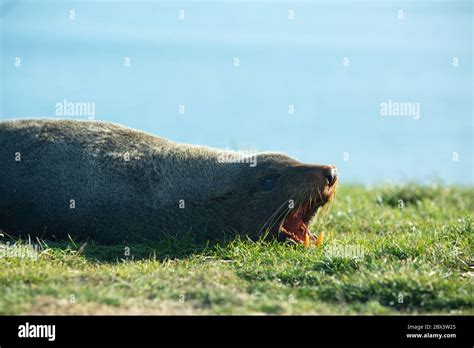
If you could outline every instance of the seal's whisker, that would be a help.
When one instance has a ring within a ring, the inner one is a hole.
[[[335,197],[336,187],[333,192],[329,197],[326,203],[320,210],[321,210],[321,214],[317,214],[318,219],[317,220],[315,219],[314,223],[310,224],[312,229],[316,227],[318,229],[326,224],[329,213],[331,206],[335,199]],[[317,227],[316,223],[318,223]],[[320,191],[319,194],[321,194]]]
[[[268,223],[269,223],[274,220],[275,215],[279,213],[281,209],[285,207],[287,204],[287,202],[283,202],[274,212],[267,220],[263,225],[263,227]]]
[[[269,227],[269,229],[272,229],[275,225],[275,224],[280,222],[280,220],[284,220],[288,214],[291,210],[292,209],[287,208],[274,219]]]
[[[275,218],[270,227],[271,228],[272,228],[276,222],[283,222],[286,217],[290,212],[293,209],[288,206],[287,205],[287,210],[285,215],[279,214],[276,219]],[[300,198],[304,195],[302,194],[300,197],[295,200],[294,201],[294,207],[296,208],[300,206],[300,205],[304,200]],[[288,202],[284,202],[287,204],[288,204]],[[284,212],[285,214],[285,211]]]
[[[272,223],[275,217],[286,204],[287,206],[287,202],[283,202],[274,212],[265,222],[259,230],[260,234],[267,224],[269,224],[267,230],[270,230],[273,223]]]
[[[308,193],[304,191],[301,195],[294,200],[294,207],[293,209],[288,206],[287,205],[287,210],[283,211],[283,216],[282,213],[278,214],[273,220],[270,225],[269,228],[270,229],[274,227],[275,223],[283,223],[287,216],[294,208],[298,209],[303,202],[305,201],[304,196]],[[289,202],[285,202],[286,205]]]
[[[319,212],[322,211],[323,211],[324,207],[325,206],[318,208],[316,214],[310,222],[308,228],[310,230],[319,229],[323,224],[320,218],[320,216],[323,214]],[[319,188],[317,188],[317,191],[321,200],[322,203],[323,201],[323,200],[321,192]]]

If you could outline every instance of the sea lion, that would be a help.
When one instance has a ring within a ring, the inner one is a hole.
[[[250,157],[234,152],[173,142],[150,134],[107,122],[45,119],[41,120],[16,120],[0,122],[0,229],[10,236],[30,236],[44,238],[68,238],[93,240],[104,243],[144,240],[157,240],[166,234],[177,236],[189,233],[204,239],[215,239],[227,235],[246,235],[254,240],[264,235],[277,235],[282,232],[293,240],[307,245],[317,240],[306,227],[318,210],[332,198],[337,187],[338,175],[335,166],[304,164],[281,153],[263,152]]]

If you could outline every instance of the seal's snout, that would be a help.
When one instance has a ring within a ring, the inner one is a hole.
[[[280,231],[297,243],[301,243],[307,246],[311,244],[319,245],[322,241],[322,234],[318,237],[314,236],[310,230],[311,222],[316,216],[320,208],[331,202],[333,199],[337,188],[338,176],[338,169],[333,165],[302,165],[295,168],[299,173],[303,187],[297,200],[298,204],[285,215],[280,226]],[[311,187],[310,191],[307,187]]]
[[[323,172],[323,176],[327,179],[328,185],[331,186],[336,182],[338,174],[337,168],[334,166],[333,166],[326,168]]]

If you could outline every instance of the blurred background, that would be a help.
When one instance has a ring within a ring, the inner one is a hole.
[[[57,102],[83,102],[94,104],[94,119],[116,122],[176,141],[237,150],[281,151],[304,162],[338,165],[343,182],[368,184],[410,181],[473,185],[473,74],[473,6],[471,1],[300,1],[294,2],[266,1],[1,1],[1,54],[0,103],[1,119],[57,116]],[[420,107],[418,116],[383,116],[380,105],[389,101],[397,103],[415,103]],[[76,115],[67,117],[86,120],[90,115]]]

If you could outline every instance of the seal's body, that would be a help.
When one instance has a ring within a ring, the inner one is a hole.
[[[215,239],[224,235],[243,234],[255,239],[267,232],[273,233],[283,231],[297,241],[304,242],[309,232],[301,232],[302,225],[306,226],[319,207],[325,204],[334,192],[337,179],[334,167],[305,165],[283,154],[275,153],[262,153],[255,155],[254,161],[245,161],[245,156],[233,152],[176,143],[142,132],[106,122],[62,120],[16,120],[0,122],[0,229],[10,236],[35,236],[43,238],[59,238],[90,239],[107,243],[137,240],[156,240],[167,234],[175,236],[189,233],[205,239]],[[229,163],[225,158],[238,159]]]

